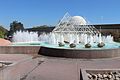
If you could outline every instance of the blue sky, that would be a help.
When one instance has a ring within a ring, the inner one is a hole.
[[[100,23],[109,24],[120,24],[120,0],[0,0],[0,25],[2,25],[9,29],[9,25],[12,21],[16,20],[21,22],[23,23],[25,28],[31,27],[39,25],[45,25],[43,24],[50,25],[56,25],[57,23],[63,16],[66,12],[69,12],[70,15],[73,16],[77,15],[85,17],[91,24],[102,24]]]

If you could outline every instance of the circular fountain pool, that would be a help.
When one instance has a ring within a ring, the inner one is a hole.
[[[90,59],[105,58],[107,58],[120,57],[120,43],[116,43],[114,42],[112,43],[106,43],[104,47],[100,48],[97,47],[97,44],[95,44],[90,48],[85,48],[84,45],[78,44],[80,45],[78,45],[74,48],[70,48],[69,45],[65,45],[64,47],[60,47],[57,45],[53,45],[45,43],[41,43],[41,48],[39,54],[45,55],[48,56],[59,57],[74,58]]]
[[[99,48],[97,47],[97,43],[94,43],[91,48],[84,48],[86,47],[82,44],[81,43],[75,46],[77,47],[73,48],[70,48],[69,44],[65,44],[64,46],[60,47],[58,46],[60,45],[45,43],[47,42],[36,42],[30,43],[24,42],[26,43],[15,43],[11,46],[27,46],[25,47],[29,46],[27,47],[31,46],[33,47],[40,46],[40,51],[39,49],[38,54],[49,56],[58,57],[74,58],[89,59],[105,58],[107,58],[120,57],[120,43],[113,42],[111,43],[105,43],[105,46],[101,48]]]
[[[86,50],[96,50],[107,49],[111,49],[120,48],[120,43],[113,42],[111,43],[105,43],[105,46],[101,48],[100,49],[97,45],[97,43],[92,44],[92,47],[90,48],[84,48],[86,47],[82,44],[75,45],[77,46],[74,48],[70,48],[69,44],[65,44],[64,46],[60,47],[58,46],[60,45],[46,43],[40,43],[40,46],[52,48],[61,49],[78,49],[83,50],[81,49]]]

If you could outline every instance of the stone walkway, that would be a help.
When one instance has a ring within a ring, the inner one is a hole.
[[[80,69],[120,69],[120,58],[104,59],[78,59],[62,58],[48,57],[42,56],[38,58],[32,59],[32,57],[31,55],[21,54],[0,54],[0,60],[3,61],[10,61],[16,63],[13,65],[8,67],[3,70],[0,71],[0,80],[20,80],[21,77],[21,80],[80,80]],[[38,65],[38,62],[44,58],[44,62],[42,64]]]

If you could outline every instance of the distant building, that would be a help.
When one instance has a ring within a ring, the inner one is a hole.
[[[99,25],[94,25],[96,29],[97,28],[100,32],[100,28],[101,28],[101,32],[103,35],[107,35],[112,34],[110,35],[114,36],[114,40],[118,40],[116,39],[120,38],[120,24],[103,24]]]

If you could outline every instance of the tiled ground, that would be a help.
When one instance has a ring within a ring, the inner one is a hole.
[[[79,73],[81,68],[98,69],[120,69],[120,58],[104,59],[76,59],[64,58],[60,58],[48,57],[42,56],[38,58],[32,59],[32,57],[31,55],[21,54],[0,54],[0,60],[3,61],[13,61],[15,64],[12,66],[8,67],[1,71],[0,72],[0,80],[20,80],[20,78],[22,79],[28,73],[24,80],[80,80],[80,75]],[[44,57],[44,62],[42,64],[38,65],[38,60],[39,62],[41,58],[42,60]]]

